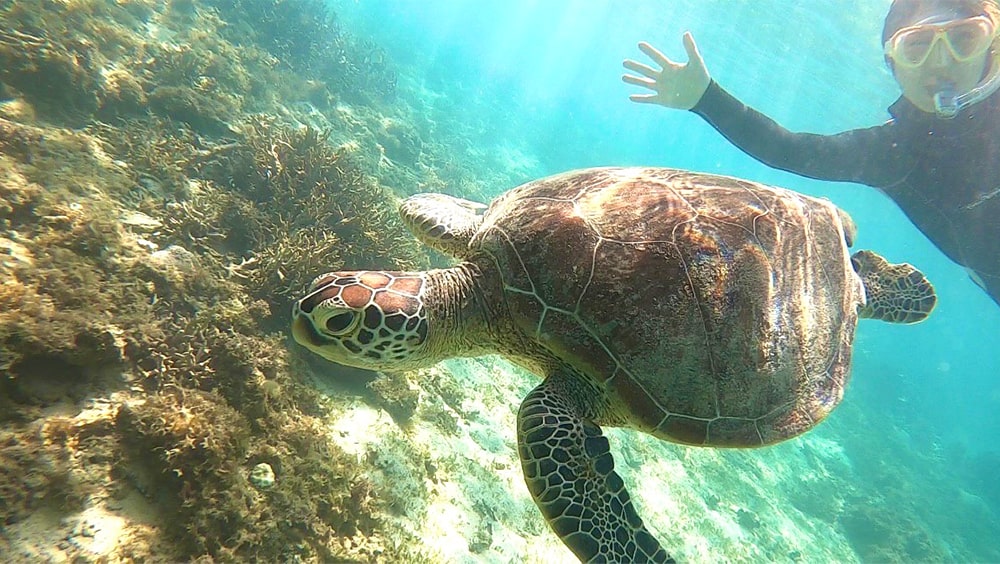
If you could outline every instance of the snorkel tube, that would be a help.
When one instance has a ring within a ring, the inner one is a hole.
[[[954,118],[960,110],[985,99],[1000,89],[1000,58],[995,54],[991,53],[991,68],[977,85],[963,94],[955,94],[952,84],[944,84],[941,90],[934,95],[935,113],[942,118]]]

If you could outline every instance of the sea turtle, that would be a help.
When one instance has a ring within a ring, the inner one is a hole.
[[[405,370],[428,366],[450,357],[500,353],[544,378],[524,399],[517,414],[518,451],[528,489],[549,525],[582,561],[670,561],[669,555],[643,525],[617,472],[601,425],[630,427],[672,442],[701,446],[756,447],[796,436],[819,423],[840,401],[848,379],[853,338],[859,316],[907,324],[925,319],[937,302],[933,288],[921,272],[908,264],[893,265],[871,251],[848,252],[855,230],[849,216],[829,201],[740,179],[661,168],[599,168],[574,171],[530,182],[503,194],[487,206],[438,194],[413,195],[401,204],[402,218],[420,240],[463,261],[455,267],[423,272],[350,271],[322,274],[292,309],[295,341],[332,362],[376,370]]]

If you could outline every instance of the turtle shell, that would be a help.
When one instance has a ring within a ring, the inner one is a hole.
[[[605,391],[612,412],[607,417],[667,440],[689,444],[736,447],[769,444],[801,433],[818,423],[840,402],[849,374],[852,341],[864,295],[862,283],[851,267],[848,246],[849,218],[831,202],[740,179],[666,169],[608,168],[576,171],[531,182],[507,192],[492,203],[471,245],[484,260],[496,263],[513,323],[524,335]]]

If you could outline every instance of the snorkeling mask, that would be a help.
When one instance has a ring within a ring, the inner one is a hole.
[[[925,63],[936,45],[941,41],[956,61],[965,62],[982,54],[990,47],[996,32],[993,22],[987,16],[977,16],[938,24],[934,23],[922,23],[902,28],[895,32],[884,45],[886,54],[898,65],[911,68],[919,67]]]
[[[897,65],[908,68],[917,68],[924,64],[940,42],[956,62],[963,63],[980,56],[990,48],[996,36],[996,29],[992,20],[985,16],[976,16],[942,23],[922,23],[902,28],[895,32],[884,45],[886,55]],[[953,118],[961,109],[978,102],[993,94],[1000,86],[1000,61],[994,54],[991,58],[989,70],[976,86],[964,93],[955,92],[953,84],[943,84],[940,91],[934,95],[935,111],[939,117]]]

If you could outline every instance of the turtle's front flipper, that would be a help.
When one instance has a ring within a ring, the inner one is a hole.
[[[424,193],[411,196],[402,202],[399,208],[400,215],[409,229],[422,242],[438,250],[462,259],[469,258],[469,244],[473,236],[478,230],[482,221],[482,215],[488,206],[483,204],[438,193]]]
[[[557,374],[549,377],[531,392],[521,404],[518,415],[518,448],[526,483],[534,500],[552,528],[582,562],[674,562],[670,556],[644,526],[632,503],[620,476],[616,473],[608,442],[598,426],[581,416],[586,399],[576,397],[581,386],[571,378]]]
[[[861,317],[879,319],[885,321],[899,323],[914,323],[924,320],[935,307],[937,299],[934,288],[921,271],[909,264],[892,264],[879,255],[871,251],[863,250],[854,254],[851,259],[853,267],[863,281],[867,297],[867,303],[860,311]]]

